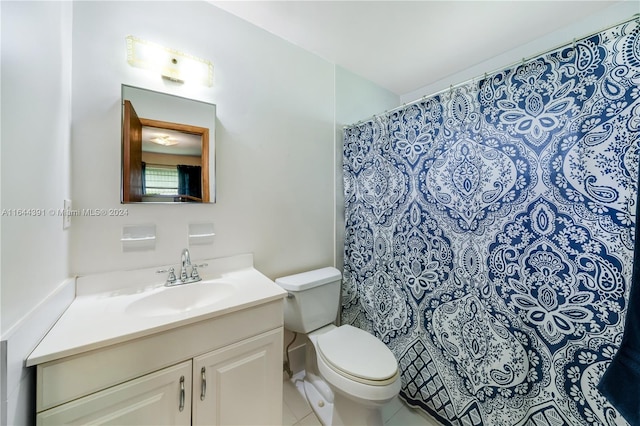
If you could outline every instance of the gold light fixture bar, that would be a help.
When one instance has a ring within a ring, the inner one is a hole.
[[[213,85],[213,65],[210,61],[179,51],[161,46],[161,45],[137,38],[133,36],[126,36],[127,52],[127,60],[129,64],[136,67],[150,70],[159,73],[162,77],[172,81],[183,83],[196,83],[210,87]]]

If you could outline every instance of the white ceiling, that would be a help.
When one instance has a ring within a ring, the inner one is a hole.
[[[232,1],[210,0],[211,3],[274,34],[349,70],[399,95],[403,95],[421,88],[534,40],[595,13],[618,1],[358,1]]]
[[[202,136],[184,132],[167,129],[162,129],[146,126],[142,126],[142,150],[145,152],[159,153],[177,155],[197,156],[200,157],[202,153]],[[150,140],[155,137],[167,137],[176,143],[174,145],[166,146],[156,144]]]

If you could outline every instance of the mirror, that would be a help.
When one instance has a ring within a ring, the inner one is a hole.
[[[121,203],[149,202],[154,203],[175,203],[179,202],[200,203],[215,203],[215,136],[216,105],[126,85],[122,85],[122,170]]]

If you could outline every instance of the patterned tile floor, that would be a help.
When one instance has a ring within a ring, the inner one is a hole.
[[[284,426],[322,426],[312,409],[306,400],[298,391],[294,383],[285,376],[283,387],[283,422]],[[419,414],[414,410],[405,405],[399,398],[396,398],[383,408],[383,418],[385,426],[441,426],[439,422]]]

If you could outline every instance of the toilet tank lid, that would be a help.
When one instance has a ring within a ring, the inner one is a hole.
[[[323,268],[279,278],[274,281],[285,290],[294,291],[300,291],[312,288],[324,284],[335,281],[340,280],[342,276],[339,270],[333,267],[327,267]]]

